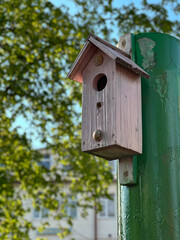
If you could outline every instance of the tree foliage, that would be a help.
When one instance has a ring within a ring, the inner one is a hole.
[[[0,41],[0,184],[0,239],[29,239],[28,230],[33,229],[32,223],[27,220],[25,214],[31,209],[23,204],[24,199],[32,199],[33,206],[38,209],[41,205],[55,212],[54,216],[59,222],[66,217],[69,224],[72,224],[72,220],[66,216],[65,207],[68,203],[63,188],[65,182],[59,170],[59,163],[70,166],[67,172],[68,182],[71,193],[75,195],[81,192],[82,200],[77,203],[84,208],[92,207],[100,196],[108,196],[107,190],[112,178],[105,160],[97,159],[81,153],[80,148],[80,114],[79,107],[81,103],[81,86],[66,79],[66,73],[73,62],[89,33],[92,32],[114,42],[113,33],[121,35],[128,32],[136,33],[140,31],[159,31],[179,36],[180,22],[170,20],[167,3],[177,15],[180,11],[180,6],[178,1],[163,0],[155,5],[144,0],[140,9],[132,3],[124,6],[114,6],[113,0],[99,0],[95,1],[73,0],[77,7],[75,13],[62,4],[60,7],[55,7],[50,1],[42,0],[0,0],[0,28],[1,32]],[[32,142],[37,136],[43,144],[57,155],[56,164],[49,170],[39,164],[41,155],[32,148]],[[59,196],[64,201],[59,208],[58,200]],[[20,125],[19,119],[24,119]],[[62,235],[69,232],[65,231]]]

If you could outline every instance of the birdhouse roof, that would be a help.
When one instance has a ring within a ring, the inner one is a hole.
[[[79,82],[82,83],[82,74],[84,69],[93,55],[97,49],[97,48],[101,50],[111,58],[117,62],[118,63],[130,69],[140,75],[146,78],[149,78],[149,74],[147,73],[134,62],[130,59],[130,57],[127,53],[116,47],[104,40],[92,34],[90,34],[90,35],[87,39],[84,46],[83,47],[80,52],[72,66],[67,76],[67,77],[71,79]]]

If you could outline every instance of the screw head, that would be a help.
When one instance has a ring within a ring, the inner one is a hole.
[[[124,38],[121,44],[122,47],[125,47],[126,43],[126,40]]]
[[[93,139],[96,141],[100,141],[102,138],[102,131],[100,130],[95,130],[93,133]]]
[[[128,177],[129,174],[127,170],[123,172],[124,177]]]
[[[103,56],[101,55],[96,55],[94,59],[94,65],[98,66],[102,64],[103,62]]]

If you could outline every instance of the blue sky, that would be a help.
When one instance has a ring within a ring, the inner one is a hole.
[[[74,3],[74,1],[72,0],[50,0],[54,5],[58,6],[62,4],[67,5],[67,6],[72,7],[72,6]],[[113,0],[113,4],[116,6],[120,5],[122,6],[124,4],[128,4],[134,2],[131,0]],[[135,1],[137,6],[138,5],[141,3],[141,0],[137,0]],[[157,2],[155,1],[150,1],[153,2]]]
[[[56,6],[61,6],[59,5],[63,4],[67,6],[71,9],[72,12],[76,10],[76,7],[73,0],[48,0],[50,1]],[[140,7],[142,0],[113,0],[113,5],[116,7],[120,6],[121,7],[123,5],[127,5],[131,3],[133,3],[138,7]],[[173,19],[178,19],[178,16],[177,16],[170,10],[171,6],[171,4],[166,4],[168,11],[169,9],[170,14],[170,18]],[[148,0],[148,3],[156,3],[160,2],[160,0]]]

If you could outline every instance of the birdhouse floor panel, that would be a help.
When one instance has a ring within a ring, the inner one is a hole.
[[[111,145],[111,146],[99,148],[100,149],[89,150],[91,151],[84,151],[87,153],[103,158],[109,160],[113,160],[122,158],[127,157],[133,156],[138,154],[138,153],[128,149],[126,149],[120,146],[116,145]]]

